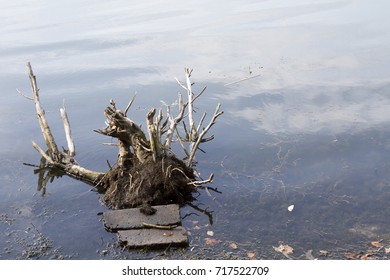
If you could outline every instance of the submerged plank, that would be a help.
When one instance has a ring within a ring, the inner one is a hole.
[[[145,247],[156,247],[169,245],[174,246],[184,246],[188,245],[188,240],[187,231],[182,227],[180,226],[170,230],[152,229],[142,229],[122,230],[118,231],[119,242],[123,245],[130,248]]]
[[[115,210],[111,210],[103,213],[103,223],[107,230],[114,231],[128,229],[139,229],[144,227],[144,223],[158,225],[181,225],[179,206],[176,204],[169,204],[171,205],[152,206],[157,210],[155,214],[151,215],[146,215],[140,212],[138,208]]]

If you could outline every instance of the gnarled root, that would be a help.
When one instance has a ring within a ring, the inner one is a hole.
[[[142,206],[147,210],[148,205],[156,205],[173,203],[184,204],[193,200],[192,192],[196,191],[196,187],[188,183],[195,179],[193,169],[187,166],[180,160],[173,156],[170,156],[154,161],[150,159],[142,163],[135,159],[129,169],[124,169],[118,166],[107,172],[103,184],[108,186],[102,198],[102,202],[109,207],[115,209],[130,208]]]

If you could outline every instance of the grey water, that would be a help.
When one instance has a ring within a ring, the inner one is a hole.
[[[345,253],[372,252],[371,241],[380,241],[386,249],[390,247],[390,156],[390,20],[387,14],[390,5],[385,0],[245,1],[91,1],[1,0],[0,20],[0,205],[0,259],[42,258],[101,259],[127,258],[132,259],[164,258],[185,259],[199,258],[224,259],[285,259],[284,255],[274,250],[282,243],[295,248],[290,258],[345,258]],[[66,104],[76,146],[76,159],[84,167],[100,171],[108,170],[107,161],[115,162],[116,149],[102,144],[111,141],[92,131],[104,127],[103,111],[111,98],[123,109],[136,91],[137,95],[130,117],[139,124],[145,125],[145,114],[151,108],[174,102],[181,89],[174,79],[184,80],[184,67],[192,67],[195,92],[207,85],[207,90],[197,101],[197,114],[208,111],[207,120],[220,102],[224,113],[212,129],[215,139],[201,146],[206,153],[197,155],[197,168],[204,178],[214,172],[216,180],[209,186],[221,192],[201,190],[196,205],[213,213],[212,225],[208,216],[188,206],[182,209],[183,223],[190,233],[189,248],[160,251],[126,250],[118,247],[115,234],[105,231],[99,213],[106,210],[91,187],[70,178],[58,178],[48,185],[44,197],[37,190],[37,177],[26,163],[39,164],[40,156],[31,146],[31,140],[44,145],[32,102],[17,92],[29,95],[31,91],[25,65],[30,60],[39,83],[42,104],[56,140],[61,146],[66,144],[58,108]],[[374,254],[374,258],[389,258],[382,249]]]

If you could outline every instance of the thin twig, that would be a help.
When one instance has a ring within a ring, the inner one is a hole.
[[[193,102],[195,102],[195,100],[201,96],[205,91],[207,88],[207,86],[205,86],[199,94],[193,98]]]
[[[259,75],[256,75],[248,77],[238,80],[225,84],[224,86],[228,86],[231,85],[244,81],[254,78],[261,76],[261,74],[257,74]]]
[[[200,186],[207,183],[211,183],[213,180],[214,175],[212,172],[208,179],[205,180],[193,181],[186,184],[189,185]]]
[[[206,209],[202,209],[198,206],[191,203],[187,203],[187,205],[188,205],[194,209],[206,215],[207,217],[208,215],[210,225],[214,224],[213,223],[213,215],[212,217],[213,211],[209,211]]]
[[[35,101],[34,100],[34,98],[32,97],[30,97],[26,95],[18,89],[16,87],[16,91],[25,98],[29,100]]]
[[[177,168],[173,168],[170,172],[169,178],[170,177],[171,177],[172,172],[175,171],[175,170],[180,172],[181,173],[185,176],[187,180],[191,180],[190,179],[184,172],[184,171],[179,168],[175,167]]]
[[[170,230],[178,227],[178,225],[160,225],[145,223],[143,223],[143,226],[146,228],[161,229],[166,230]]]
[[[164,146],[168,149],[170,149],[173,136],[173,134],[177,126],[177,124],[181,122],[183,118],[187,105],[188,104],[183,102],[183,99],[181,94],[179,93],[178,97],[179,111],[178,115],[174,118],[171,114],[170,108],[168,105],[167,109],[167,113],[170,124],[168,129]]]
[[[175,77],[176,82],[180,85],[178,86],[180,86],[187,91],[188,91],[187,87],[185,86]]]
[[[220,111],[221,104],[219,103],[216,108],[215,112],[207,127],[203,129],[196,141],[192,146],[191,148],[190,155],[187,165],[190,166],[191,166],[195,157],[195,153],[198,148],[199,144],[201,143],[204,136],[208,131],[215,123],[217,118],[222,114],[223,114],[223,111]]]
[[[180,136],[177,128],[176,127],[177,138],[180,144],[182,149],[186,156],[187,157],[189,157],[189,153],[186,148]]]
[[[137,92],[135,92],[135,93],[128,104],[124,112],[124,115],[127,116],[127,113],[131,106],[137,94]]]
[[[32,142],[32,146],[46,159],[49,163],[54,164],[54,163],[53,159],[44,152],[33,140]]]
[[[198,133],[199,133],[201,126],[206,116],[206,112],[204,112],[198,125],[197,129]]]

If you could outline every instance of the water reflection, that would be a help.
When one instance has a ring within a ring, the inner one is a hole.
[[[0,80],[2,91],[0,98],[1,168],[0,177],[1,185],[0,228],[10,231],[28,228],[32,222],[67,254],[74,258],[142,258],[146,256],[133,252],[100,255],[107,243],[115,244],[115,237],[106,234],[96,213],[104,210],[97,198],[80,183],[62,178],[47,188],[48,195],[41,199],[36,197],[36,179],[31,169],[22,167],[22,162],[37,162],[37,155],[30,145],[30,139],[40,139],[32,105],[15,93],[15,88],[29,93],[28,79],[24,72],[25,61],[32,61],[40,82],[41,94],[55,135],[63,135],[57,111],[65,98],[68,107],[81,162],[90,168],[105,171],[105,159],[116,156],[101,148],[101,139],[91,131],[102,126],[103,118],[100,114],[108,99],[112,98],[124,105],[135,91],[139,91],[136,121],[144,124],[144,111],[177,96],[177,86],[172,77],[181,77],[184,66],[194,68],[195,83],[208,86],[207,93],[198,105],[203,110],[212,111],[217,98],[226,113],[215,128],[216,139],[207,146],[206,154],[199,157],[199,170],[207,175],[211,169],[216,173],[215,185],[224,193],[215,197],[218,203],[206,194],[199,200],[213,209],[213,227],[206,217],[188,217],[184,225],[192,232],[193,251],[173,254],[168,257],[177,258],[205,257],[228,258],[234,255],[220,255],[231,241],[240,246],[234,256],[247,259],[246,250],[256,251],[258,258],[281,258],[271,248],[282,240],[297,249],[296,259],[312,248],[316,257],[322,249],[338,252],[367,244],[375,238],[388,239],[388,193],[389,123],[388,110],[390,85],[389,22],[387,1],[287,1],[198,1],[192,5],[186,1],[173,1],[172,5],[157,1],[130,3],[126,1],[70,1],[59,3],[39,0],[35,1],[4,2],[0,11],[2,22],[0,49]],[[10,249],[14,253],[0,252],[0,258],[19,257],[12,234],[0,240],[1,247]],[[212,248],[205,246],[203,239],[211,228],[222,241]],[[22,204],[29,210],[27,215],[18,214]],[[294,211],[289,212],[286,207],[295,204]],[[334,258],[343,258],[342,254],[335,253]]]
[[[229,113],[240,118],[247,122],[255,129],[260,130],[264,130],[270,133],[291,133],[295,134],[304,133],[318,133],[335,134],[344,132],[359,131],[375,126],[388,123],[390,119],[387,113],[390,103],[388,93],[390,89],[390,84],[387,83],[382,85],[354,87],[320,87],[308,86],[304,87],[283,89],[268,91],[247,97],[242,97],[238,99],[238,107]]]
[[[116,48],[123,47],[137,43],[134,39],[103,41],[91,39],[80,39],[78,40],[71,40],[55,42],[41,43],[28,45],[18,46],[9,47],[2,50],[2,55],[7,57],[14,56],[24,55],[32,53],[47,55],[47,53],[51,53],[57,57],[62,56],[75,55],[79,55],[82,53],[94,51],[101,51],[107,49],[112,49]]]

